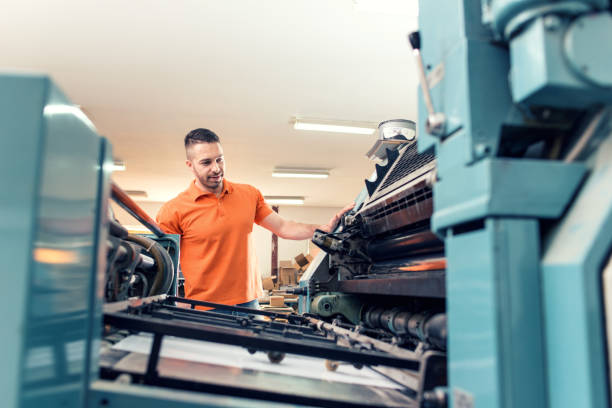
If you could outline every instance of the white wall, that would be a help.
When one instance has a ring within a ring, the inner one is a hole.
[[[338,212],[342,208],[332,207],[281,206],[279,206],[279,215],[286,219],[313,224],[324,224],[328,222],[332,216]],[[269,276],[271,269],[271,245],[272,233],[258,225],[254,225],[253,232],[253,239],[260,270],[263,276]],[[278,239],[278,260],[292,260],[298,253],[308,253],[308,240],[298,241]],[[128,227],[140,225],[137,221],[113,202],[112,207],[116,217],[121,224]],[[138,202],[141,208],[150,216],[154,219],[159,209],[163,203],[159,202]]]

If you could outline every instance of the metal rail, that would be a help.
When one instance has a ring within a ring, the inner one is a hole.
[[[292,323],[299,322],[305,322],[305,317],[283,313],[271,312],[263,310],[247,308],[245,307],[225,305],[211,302],[201,301],[173,296],[167,296],[166,302],[171,303],[177,302],[187,304],[189,304],[191,309],[196,309],[196,306],[202,306],[215,309],[228,311],[245,314],[249,314],[269,317],[274,319],[278,318],[285,319]]]
[[[127,306],[121,313],[115,308],[109,308],[112,312],[106,310],[104,314],[104,323],[114,327],[152,333],[160,336],[168,335],[240,346],[253,350],[263,350],[326,358],[355,364],[380,365],[418,371],[420,364],[419,356],[407,350],[398,350],[392,346],[356,333],[347,336],[348,330],[342,332],[340,336],[350,339],[351,348],[337,344],[338,336],[327,336],[326,330],[317,335],[313,330],[314,325],[324,323],[316,319],[298,316],[291,320],[292,324],[288,325],[254,319],[252,315],[234,316],[212,312],[178,308],[164,303],[176,300],[180,302],[191,300],[166,296],[162,302],[145,303],[140,306]],[[393,355],[376,350],[380,347],[394,351]],[[250,309],[238,308],[250,312],[263,312]],[[159,358],[152,354],[150,358]],[[211,303],[215,306],[224,306]]]
[[[136,203],[115,183],[111,181],[111,195],[113,200],[121,207],[140,222],[158,237],[161,237],[165,235],[164,233],[153,219]]]
[[[161,357],[160,352],[164,335],[244,347],[251,353],[258,351],[267,352],[269,360],[274,362],[273,355],[278,356],[282,359],[285,353],[319,358],[348,363],[358,367],[368,365],[404,387],[400,394],[414,402],[422,400],[424,392],[433,388],[431,378],[445,370],[443,353],[428,351],[424,353],[409,350],[365,335],[309,316],[287,315],[168,296],[159,296],[105,305],[104,324],[119,329],[125,329],[153,334],[153,340],[143,372],[129,372],[134,378],[147,384],[165,386],[170,388],[203,390],[235,396],[245,392],[251,398],[294,402],[305,396],[249,389],[233,384],[220,384],[192,379],[179,379],[160,374]],[[304,404],[326,407],[346,407],[379,406],[375,403],[358,400],[352,401],[334,401],[307,395]],[[207,311],[175,306],[175,302],[187,303],[193,306],[208,306],[218,310]],[[123,372],[106,366],[102,374],[111,380]],[[275,318],[287,319],[288,323],[277,322]],[[271,320],[263,320],[257,316],[268,316]],[[230,310],[236,314],[221,313]],[[398,406],[413,406],[404,403]],[[386,406],[384,402],[380,401],[380,406]]]
[[[118,328],[152,333],[162,337],[166,335],[185,338],[239,346],[254,350],[271,351],[323,358],[347,362],[352,364],[373,365],[380,365],[418,371],[420,364],[419,360],[389,355],[381,352],[366,350],[350,349],[333,344],[310,341],[303,338],[291,338],[255,333],[247,329],[238,329],[199,323],[180,321],[170,321],[165,319],[132,315],[125,313],[105,313],[103,323]],[[159,354],[154,348],[149,357],[155,361],[147,366],[154,369],[159,358]],[[147,371],[150,376],[156,373]]]

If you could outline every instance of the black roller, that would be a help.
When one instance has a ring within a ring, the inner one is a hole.
[[[427,336],[428,340],[433,344],[439,348],[444,349],[446,348],[447,334],[447,318],[445,313],[441,313],[435,315],[428,319],[425,325],[424,331]]]
[[[369,242],[366,249],[368,256],[375,261],[404,257],[411,255],[439,252],[443,251],[443,242],[433,233],[429,230],[405,235],[395,235],[387,238]]]
[[[381,326],[380,318],[385,309],[381,307],[371,307],[363,314],[362,318],[366,326],[373,328],[380,328]]]
[[[363,324],[367,327],[388,331],[399,336],[407,336],[415,338],[435,348],[443,350],[446,350],[447,333],[446,314],[429,311],[420,311],[416,312],[400,308],[384,309],[380,307],[369,307],[364,309],[362,316]]]

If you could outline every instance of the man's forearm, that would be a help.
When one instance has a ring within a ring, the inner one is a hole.
[[[311,239],[316,229],[320,229],[325,232],[332,232],[340,220],[343,214],[353,208],[354,203],[345,207],[339,212],[333,216],[327,224],[319,225],[302,223],[284,219],[274,212],[271,213],[261,221],[260,225],[284,239],[300,240]]]
[[[278,236],[284,239],[298,240],[302,240],[311,239],[316,229],[319,228],[319,225],[311,224],[300,223],[293,221],[286,220],[281,231],[278,234]]]

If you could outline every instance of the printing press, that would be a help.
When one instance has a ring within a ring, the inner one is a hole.
[[[244,406],[396,407],[417,406],[430,399],[433,407],[443,403],[445,396],[434,394],[435,387],[444,385],[446,376],[443,278],[440,273],[441,242],[437,240],[414,251],[435,258],[435,262],[414,258],[434,274],[438,287],[425,297],[409,297],[402,293],[408,286],[396,293],[362,291],[367,305],[354,304],[362,295],[340,299],[348,304],[340,311],[325,308],[330,299],[317,297],[311,304],[319,304],[322,310],[290,315],[207,303],[177,297],[180,278],[178,265],[179,237],[166,234],[109,178],[112,164],[110,146],[47,77],[7,75],[0,78],[4,98],[19,94],[30,97],[4,103],[3,132],[16,128],[23,137],[2,139],[16,145],[2,151],[22,151],[18,166],[34,188],[14,190],[12,209],[23,208],[16,215],[20,221],[6,224],[22,231],[7,249],[14,252],[10,269],[28,271],[14,276],[27,295],[15,290],[6,298],[23,324],[8,341],[8,360],[7,384],[15,384],[15,406],[120,406],[185,402],[185,406]],[[132,235],[115,220],[109,205],[111,198],[152,232],[146,235]],[[417,239],[433,236],[422,231],[431,213],[431,201],[417,218],[405,224]],[[392,279],[404,265],[387,259],[379,272]],[[401,325],[394,330],[381,325],[390,310]],[[356,228],[346,217],[337,234],[349,234]],[[41,168],[27,167],[36,157],[42,157]],[[369,266],[357,255],[360,274]],[[329,257],[343,256],[327,247],[326,263]],[[410,154],[418,157],[415,143],[410,143]],[[313,287],[322,290],[325,282],[312,281]],[[214,311],[200,311],[199,306],[214,307]],[[345,258],[353,268],[353,255]],[[300,302],[310,302],[305,292]],[[327,271],[325,281],[335,278]],[[434,156],[428,153],[427,161],[431,164]]]
[[[378,167],[377,178],[380,191],[345,218],[337,233],[325,235],[326,242],[321,242],[321,231],[316,232],[314,240],[325,250],[302,280],[312,288],[307,297],[305,287],[288,289],[301,295],[300,303],[310,305],[307,313],[289,315],[267,311],[257,311],[176,297],[170,282],[176,281],[177,272],[168,256],[164,257],[155,239],[166,238],[137,206],[113,184],[112,194],[118,203],[148,225],[159,237],[147,238],[130,236],[111,220],[110,238],[119,242],[118,249],[140,244],[140,261],[127,261],[139,258],[116,255],[134,251],[124,250],[110,251],[108,268],[104,312],[103,348],[100,357],[101,379],[166,387],[175,390],[204,391],[215,394],[312,406],[336,407],[405,406],[445,406],[445,395],[435,389],[446,385],[446,321],[444,311],[444,269],[443,244],[427,229],[432,211],[431,183],[435,162],[433,153],[418,154],[413,137],[411,142],[388,151],[387,165]],[[254,361],[223,362],[218,357],[226,353],[241,353],[257,358],[260,371],[250,370]],[[129,265],[164,265],[152,276],[140,271],[130,272]],[[364,225],[369,225],[372,237],[385,237],[381,239],[359,239],[359,243],[350,243],[357,235],[361,236]],[[346,288],[342,284],[359,281],[360,276],[373,286]],[[387,125],[407,124],[414,137],[414,121],[390,121]],[[198,349],[200,357],[187,356],[185,349]],[[139,290],[138,300],[131,296],[115,297],[114,293],[135,294]],[[349,372],[369,372],[364,377],[360,374],[349,381]],[[143,282],[153,282],[149,291],[143,291]],[[198,311],[197,306],[214,307],[213,311]],[[323,373],[304,377],[305,370]],[[208,353],[215,354],[216,358],[201,357]],[[364,224],[363,216],[375,219]],[[335,375],[345,375],[344,381],[339,381]],[[368,256],[359,246],[367,245]],[[155,260],[142,252],[155,254]],[[120,290],[116,282],[124,282]],[[309,360],[300,361],[295,355]],[[383,172],[389,173],[385,182]],[[400,209],[389,212],[388,207]]]
[[[8,407],[289,407],[599,407],[610,406],[610,363],[612,263],[612,59],[606,39],[612,38],[610,1],[430,0],[419,2],[419,31],[408,36],[420,80],[419,114],[415,121],[399,119],[381,123],[377,142],[368,155],[378,163],[352,209],[333,233],[316,232],[312,241],[322,249],[292,292],[299,295],[299,314],[288,315],[199,302],[179,297],[178,238],[164,233],[111,181],[112,153],[109,143],[46,75],[0,75],[0,177],[5,195],[0,202],[6,290],[0,301],[4,324],[1,378]],[[111,197],[152,231],[148,236],[132,236],[114,220],[108,204]]]

